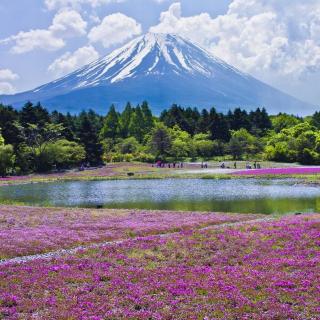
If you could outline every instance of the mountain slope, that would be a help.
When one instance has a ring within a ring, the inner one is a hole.
[[[91,108],[104,114],[110,104],[114,103],[121,107],[128,101],[139,103],[144,100],[148,100],[155,112],[159,112],[173,103],[177,103],[186,106],[210,107],[214,106],[222,112],[238,106],[248,109],[264,106],[270,113],[287,112],[302,114],[314,111],[314,107],[279,91],[265,84],[227,64],[191,42],[175,35],[149,33],[134,40],[103,58],[83,67],[76,71],[59,79],[30,91],[10,96],[0,96],[0,101],[19,107],[28,100],[35,102],[41,101],[43,105],[63,111],[78,112],[83,109]]]

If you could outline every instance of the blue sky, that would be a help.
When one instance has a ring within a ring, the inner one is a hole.
[[[12,93],[31,89],[64,75],[89,62],[112,51],[137,35],[150,31],[156,32],[177,33],[192,40],[227,62],[250,74],[299,98],[320,105],[320,92],[317,87],[320,80],[320,0],[308,0],[305,4],[300,0],[142,0],[0,0],[0,93]]]

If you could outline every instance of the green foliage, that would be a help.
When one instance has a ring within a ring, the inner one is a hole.
[[[145,132],[145,123],[143,115],[143,113],[140,106],[137,106],[132,114],[129,126],[129,132],[130,136],[132,136],[136,138],[139,142],[140,144],[143,140]]]
[[[319,131],[320,127],[320,112],[315,112],[315,113],[311,118],[311,125],[312,125],[318,129]]]
[[[232,134],[229,144],[229,150],[234,159],[241,159],[243,155],[251,156],[256,154],[260,152],[262,148],[257,138],[248,132],[246,129],[243,128],[236,131],[233,131]]]
[[[8,145],[9,144],[15,146],[22,142],[22,140],[20,136],[20,132],[18,128],[19,127],[19,123],[18,122],[19,116],[18,112],[11,107],[9,106],[7,107],[0,104],[0,126],[2,135]]]
[[[45,155],[47,159],[47,163],[49,163],[52,165],[56,165],[58,169],[73,167],[71,166],[79,165],[85,159],[86,155],[84,147],[75,142],[70,141],[62,139],[48,145],[45,151]]]
[[[150,132],[153,127],[154,124],[153,117],[152,113],[147,102],[145,100],[142,104],[141,108],[144,124],[144,129],[143,131],[144,135]]]
[[[284,129],[292,127],[300,123],[301,121],[300,119],[294,116],[280,113],[279,115],[271,117],[272,126],[275,132],[277,133],[281,132]]]
[[[53,143],[60,138],[64,128],[61,124],[45,123],[41,126],[34,124],[28,123],[24,131],[24,137],[27,145],[30,149],[34,162],[34,169],[37,171],[45,171],[49,169],[50,165],[47,158],[46,154],[46,150],[49,144]]]
[[[265,108],[260,109],[259,107],[256,111],[252,111],[249,115],[249,119],[251,124],[251,133],[253,133],[258,136],[263,136],[266,132],[272,128],[272,123],[265,109]]]
[[[230,137],[229,125],[227,119],[223,116],[225,115],[216,112],[215,108],[210,109],[210,120],[209,131],[211,135],[211,139],[214,140],[218,140],[225,141],[225,142],[229,141]]]
[[[172,141],[169,130],[164,124],[158,122],[152,131],[149,144],[150,144],[150,148],[151,152],[156,158],[163,159],[170,155],[171,145],[172,147]]]
[[[95,115],[88,113],[82,112],[79,117],[79,122],[77,131],[77,135],[81,143],[84,147],[86,152],[86,162],[90,164],[95,165],[101,163],[102,159],[103,150],[102,149],[102,145],[99,141],[98,133],[100,128],[97,126],[98,120]]]
[[[211,141],[208,134],[198,134],[194,136],[193,141],[193,145],[195,149],[195,153],[204,159],[208,159],[214,155],[215,153],[215,146],[216,148],[214,141]]]
[[[117,144],[116,149],[118,149],[121,154],[133,154],[137,152],[141,147],[141,146],[135,137],[130,137],[123,140]]]
[[[13,146],[9,145],[4,145],[4,143],[1,144],[1,138],[0,139],[0,176],[4,177],[12,171],[14,167],[14,163],[15,159],[14,153]]]
[[[50,122],[50,118],[49,113],[46,109],[42,107],[40,103],[34,106],[31,102],[29,102],[25,104],[25,105],[22,109],[19,115],[20,115],[20,121],[21,125],[25,127],[29,125],[30,124],[36,125],[40,127],[44,126],[45,124]]]
[[[120,116],[119,122],[120,126],[120,136],[123,138],[127,138],[129,135],[129,127],[131,120],[132,115],[133,113],[133,109],[130,103],[128,102],[124,110]]]
[[[282,161],[295,162],[299,162],[303,164],[319,164],[320,156],[320,132],[308,122],[303,122],[291,127],[281,130],[281,132],[273,134],[268,140],[265,150],[265,155],[268,160]]]
[[[194,152],[192,141],[190,134],[185,131],[183,131],[176,125],[173,129],[169,129],[169,133],[171,137],[171,145],[170,152],[169,152],[172,158],[177,161],[178,160],[182,160],[194,154],[193,150]]]
[[[114,142],[120,132],[120,127],[119,116],[115,109],[115,105],[112,105],[104,121],[104,123],[103,127],[101,131],[101,137],[102,139],[107,138],[111,138]]]
[[[4,139],[1,134],[1,130],[0,132],[0,146],[4,146]]]
[[[285,114],[270,117],[264,109],[257,108],[249,113],[239,108],[225,114],[219,113],[213,108],[199,112],[196,108],[186,108],[176,105],[162,112],[159,118],[153,115],[147,101],[135,107],[128,103],[122,113],[117,112],[115,106],[111,106],[106,116],[101,116],[90,110],[77,115],[63,114],[57,111],[50,112],[39,104],[35,105],[29,102],[19,111],[7,106],[0,104],[0,125],[2,131],[0,145],[3,155],[5,150],[7,158],[1,161],[6,164],[5,174],[12,172],[22,173],[51,170],[55,166],[59,168],[69,168],[80,164],[98,165],[105,161],[135,161],[152,162],[158,159],[177,161],[200,158],[204,160],[219,157],[219,159],[262,158],[278,161],[299,162],[306,164],[319,164],[320,160],[320,111],[304,119]]]

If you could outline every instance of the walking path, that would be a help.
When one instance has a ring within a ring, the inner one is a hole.
[[[131,241],[137,241],[141,239],[147,239],[159,237],[164,238],[179,234],[181,232],[171,232],[157,235],[147,236],[125,239],[111,241],[81,246],[69,249],[61,249],[59,250],[41,254],[23,256],[7,259],[0,260],[0,266],[12,264],[18,264],[25,263],[31,261],[43,259],[48,259],[48,260],[61,257],[67,255],[71,255],[83,250],[99,248],[120,244]],[[231,222],[194,229],[197,230],[206,230],[217,229],[232,226],[239,226],[252,223],[272,221],[276,217],[267,217],[263,218],[255,219],[245,221],[237,222]]]

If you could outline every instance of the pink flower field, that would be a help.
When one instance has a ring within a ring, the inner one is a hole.
[[[291,167],[287,168],[270,168],[262,169],[246,170],[235,172],[232,174],[241,176],[250,175],[256,176],[261,175],[305,175],[316,174],[320,174],[320,167]]]
[[[259,215],[245,215],[205,213],[190,212],[186,213],[165,211],[107,210],[44,208],[12,206],[0,206],[0,260],[15,257],[43,253],[55,250],[71,248],[82,245],[133,237],[179,231],[197,227],[202,227],[229,222],[243,221],[257,218]]]
[[[0,266],[0,319],[89,319],[93,320],[114,319],[285,319],[296,319],[303,320],[320,319],[320,215],[286,217],[279,220],[261,222],[203,230],[189,230],[167,237],[152,236],[141,239],[132,240],[106,247],[84,250],[73,255],[49,261],[35,261],[22,264]]]

